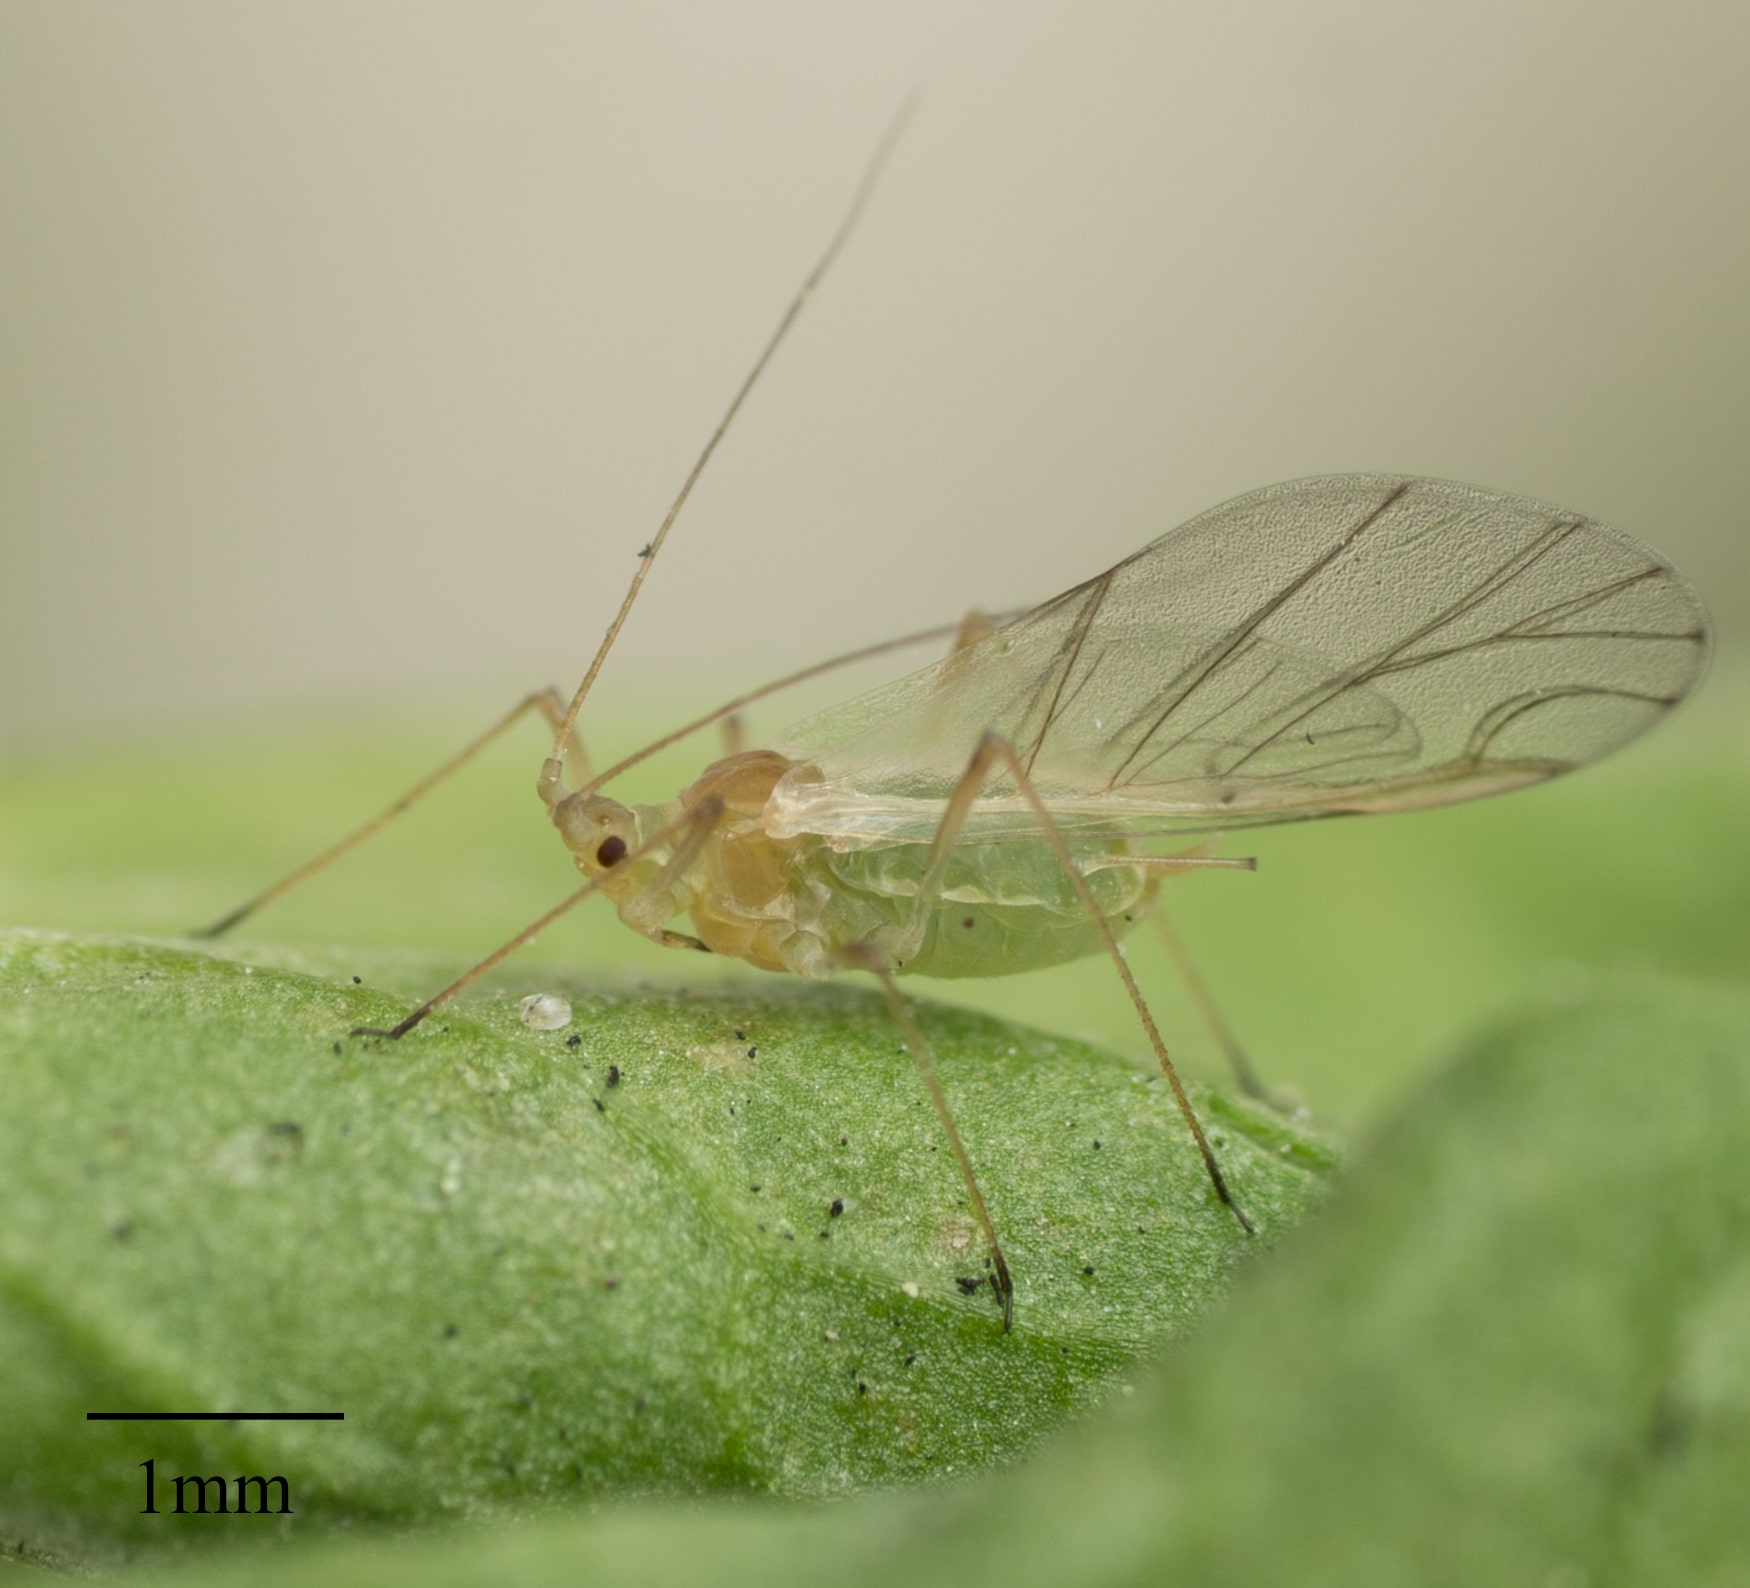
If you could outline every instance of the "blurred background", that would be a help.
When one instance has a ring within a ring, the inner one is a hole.
[[[1210,955],[1231,986],[1270,964],[1266,1037],[1340,1056],[1362,987],[1390,993],[1368,1036],[1383,1051],[1424,1053],[1526,968],[1500,905],[1569,923],[1534,964],[1613,966],[1630,947],[1601,931],[1552,837],[1593,823],[1619,892],[1611,920],[1668,912],[1682,943],[1649,956],[1724,970],[1742,964],[1744,893],[1682,896],[1678,883],[1716,880],[1743,783],[1718,783],[1716,827],[1674,806],[1655,769],[1687,742],[1742,771],[1741,677],[1750,642],[1750,204],[1750,10],[1733,0],[1592,3],[942,4],[305,3],[297,6],[13,0],[0,11],[0,737],[15,794],[10,920],[176,931],[184,896],[79,888],[118,861],[116,804],[79,806],[168,754],[221,813],[143,821],[154,868],[216,855],[210,915],[332,835],[317,783],[366,767],[333,810],[366,812],[529,686],[576,680],[675,488],[838,218],[882,129],[914,88],[923,104],[859,234],[746,409],[657,566],[584,723],[615,751],[741,688],[849,645],[1055,595],[1208,505],[1275,479],[1360,468],[1425,473],[1515,490],[1589,513],[1659,547],[1705,592],[1721,631],[1712,706],[1574,786],[1623,791],[1606,818],[1554,788],[1514,799],[1545,824],[1502,864],[1498,899],[1451,892],[1505,841],[1488,814],[1440,813],[1403,826],[1450,857],[1391,895],[1401,967],[1297,956],[1296,943],[1345,938],[1318,900],[1365,909],[1375,823],[1320,845],[1299,893],[1211,906]],[[431,870],[475,851],[498,819],[543,852],[542,902],[566,877],[528,788],[541,749],[532,729],[498,782],[435,816]],[[386,901],[383,935],[489,947],[523,906],[462,903]],[[1491,946],[1446,1005],[1425,984],[1448,939],[1403,917],[1410,896],[1458,942]],[[371,909],[330,898],[261,931],[371,935]],[[245,773],[309,811],[251,820]],[[1047,990],[992,999],[1050,1018],[1069,993]]]
[[[866,225],[711,471],[608,675],[619,690],[723,688],[851,642],[1051,596],[1204,507],[1260,484],[1308,473],[1377,468],[1474,480],[1580,508],[1658,545],[1699,583],[1734,641],[1750,606],[1750,207],[1742,199],[1750,158],[1750,13],[1737,3],[1096,5],[502,4],[12,3],[0,13],[0,211],[5,215],[0,376],[0,724],[9,735],[107,734],[288,705],[572,683],[680,478],[837,218],[882,128],[914,87],[925,100]]]

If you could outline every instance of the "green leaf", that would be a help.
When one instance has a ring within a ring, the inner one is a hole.
[[[954,1493],[875,1498],[823,1512],[720,1506],[648,1507],[439,1542],[327,1548],[255,1573],[263,1588],[384,1583],[545,1585],[846,1583],[1163,1585],[1636,1584],[1726,1588],[1750,1577],[1743,1502],[1750,1480],[1750,996],[1669,985],[1622,991],[1588,986],[1583,1003],[1537,1012],[1485,1035],[1390,1126],[1319,1218],[1243,1279],[1220,1319],[1166,1356],[1120,1403],[1021,1469]],[[191,1584],[232,1580],[230,1566],[174,1579]]]
[[[403,823],[280,905],[261,927],[289,943],[356,946],[269,952],[256,944],[230,950],[232,966],[184,946],[20,940],[17,979],[0,982],[0,1528],[7,1516],[32,1520],[0,1539],[63,1550],[73,1562],[171,1536],[138,1509],[136,1462],[156,1450],[165,1470],[290,1471],[311,1505],[299,1523],[521,1513],[569,1500],[563,1483],[535,1493],[500,1458],[499,1429],[537,1436],[546,1425],[514,1353],[574,1290],[565,1332],[537,1342],[547,1351],[540,1389],[580,1396],[589,1364],[617,1345],[601,1306],[626,1297],[591,1290],[577,1255],[600,1207],[566,1202],[591,1124],[577,1053],[517,1025],[506,1006],[477,1007],[441,1038],[465,1047],[342,1048],[331,1042],[357,1019],[394,1015],[551,904],[570,884],[529,788],[534,751],[507,744]],[[1367,1535],[1437,1563],[1499,1496],[1451,1484],[1416,1442],[1443,1433],[1458,1462],[1468,1440],[1486,1468],[1497,1457],[1484,1420],[1456,1409],[1428,1429],[1375,1424],[1379,1399],[1425,1405],[1404,1364],[1423,1355],[1456,1385],[1475,1377],[1495,1398],[1479,1407],[1536,1399],[1540,1358],[1517,1386],[1471,1347],[1497,1322],[1539,1340],[1535,1300],[1544,1293],[1509,1267],[1496,1274],[1489,1242],[1603,1298],[1587,1328],[1629,1331],[1608,1276],[1587,1281],[1590,1246],[1569,1263],[1564,1244],[1593,1222],[1661,1209],[1677,1177],[1620,1188],[1608,1176],[1619,1136],[1643,1127],[1608,1110],[1593,1124],[1595,1061],[1639,1068],[1634,1095],[1650,1142],[1669,1129],[1665,1106],[1692,1083],[1695,1023],[1716,1017],[1742,1050],[1742,1028],[1683,988],[1619,1003],[1607,995],[1639,967],[1740,979],[1750,953],[1750,848],[1744,845],[1743,679],[1718,677],[1678,722],[1647,745],[1582,775],[1513,797],[1413,817],[1270,831],[1247,840],[1264,858],[1256,877],[1225,873],[1174,882],[1167,901],[1271,1081],[1300,1086],[1324,1113],[1376,1114],[1383,1101],[1409,1096],[1479,1009],[1554,993],[1599,1006],[1597,1043],[1577,1042],[1552,1113],[1595,1148],[1557,1159],[1508,1130],[1499,1139],[1524,1159],[1466,1145],[1484,1179],[1575,1182],[1576,1204],[1548,1227],[1492,1208],[1488,1221],[1467,1211],[1468,1181],[1433,1178],[1382,1204],[1432,1221],[1404,1225],[1406,1248],[1427,1253],[1432,1319],[1382,1305],[1420,1271],[1396,1251],[1367,1268],[1328,1230],[1358,1228],[1353,1210],[1309,1231],[1278,1279],[1261,1271],[1152,1391],[1132,1355],[1158,1320],[1101,1312],[1126,1273],[1097,1252],[1086,1333],[1064,1324],[1061,1380],[1019,1344],[992,1343],[988,1293],[927,1292],[902,1240],[892,1281],[919,1283],[917,1309],[948,1341],[918,1417],[944,1430],[942,1447],[998,1462],[1060,1419],[1130,1381],[1160,1449],[1122,1421],[1092,1423],[1064,1458],[1039,1466],[1038,1486],[974,1488],[947,1511],[881,1504],[834,1509],[682,1510],[497,1532],[477,1548],[408,1546],[409,1572],[572,1581],[624,1550],[653,1578],[780,1580],[834,1566],[928,1575],[904,1533],[921,1526],[963,1574],[1120,1579],[1159,1549],[1215,1579],[1226,1558],[1204,1533],[1238,1534],[1224,1545],[1253,1563],[1270,1555],[1277,1580],[1309,1575],[1306,1553],[1272,1526],[1276,1513],[1345,1558],[1288,1499],[1305,1490],[1329,1510],[1324,1520],[1345,1549]],[[470,728],[329,725],[199,741],[12,755],[0,774],[0,920],[73,930],[165,934],[211,919],[407,786]],[[609,911],[578,910],[507,971],[510,993],[569,989],[591,1044],[619,1032],[645,1066],[604,1095],[615,1142],[632,1152],[634,1114],[649,1107],[662,1069],[746,1015],[798,1027],[793,1077],[775,1102],[819,1132],[840,1089],[866,1078],[871,1096],[852,1100],[899,1132],[889,1169],[853,1134],[870,1174],[926,1175],[949,1207],[960,1196],[913,1073],[876,1004],[805,994],[799,1006],[770,978],[654,998],[651,1015],[679,1037],[644,1041],[631,1020],[615,1024],[639,982],[721,972],[711,959],[662,953],[620,929]],[[1120,1209],[1148,1174],[1082,1186],[1081,1173],[1117,1167],[1105,1142],[1098,1165],[1055,1110],[1066,1086],[1140,1094],[1163,1139],[1176,1129],[1158,1085],[1048,1038],[1044,1068],[1032,1063],[1032,1039],[980,1036],[942,1058],[946,1077],[1024,1284],[1022,1329],[1048,1331],[1048,1308],[1074,1295],[1049,1244],[1062,1210],[1097,1204],[1090,1229],[1121,1236],[1102,1199]],[[1719,1296],[1670,1323],[1678,1381],[1713,1387],[1685,1458],[1659,1469],[1671,1521],[1639,1509],[1643,1491],[1630,1485],[1625,1510],[1705,1581],[1694,1520],[1745,1490],[1743,1447],[1719,1406],[1740,1405],[1743,1288],[1722,1258]],[[67,1421],[104,1404],[164,1403],[178,1392],[241,1394],[261,1382],[284,1404],[337,1382],[344,1390],[390,1363],[376,1424],[421,1427],[412,1455],[364,1424],[162,1427],[142,1446],[138,1428]],[[1092,1034],[1136,1059],[1141,1047],[1107,968],[1096,963],[944,991],[1054,1028]],[[464,1173],[448,1197],[441,1191],[459,1140],[531,1155],[531,1179],[507,1181],[496,1218],[561,1244],[565,1260],[539,1272],[517,1254],[537,1250],[500,1240],[483,1255],[458,1236],[483,1177]],[[780,1282],[752,1295],[773,1314],[793,1299],[824,1351],[827,1310],[848,1294],[868,1300],[875,1263],[841,1275],[839,1242],[853,1230],[848,1210]],[[985,1084],[1041,1111],[1039,1153],[1064,1154],[1072,1183],[1056,1205],[1005,1157],[1012,1139],[1001,1109],[980,1115]],[[1598,1446],[1567,1447],[1554,1459],[1596,1476],[1636,1471],[1645,1398],[1614,1400],[1611,1384],[1586,1393],[1614,1419]],[[1151,944],[1134,954],[1170,1040],[1191,1073],[1219,1073]],[[750,1379],[730,1365],[683,1420],[715,1436],[728,1405],[764,1394],[794,1364],[773,1351]],[[655,1178],[716,1152],[725,1119],[699,1101],[638,1170]],[[709,1448],[720,1466],[697,1482],[664,1474],[667,1433],[643,1474],[613,1492],[704,1490],[764,1459],[754,1437]],[[764,1453],[806,1449],[846,1383],[801,1357],[788,1394],[813,1375],[822,1390],[815,1420],[791,1435],[781,1399],[760,1409]],[[503,1327],[439,1357],[413,1324],[435,1291],[444,1306],[477,1305]],[[818,1174],[800,1167],[786,1192],[810,1219],[844,1191],[834,1177],[836,1135],[819,1145]],[[711,1248],[715,1204],[688,1206],[678,1231],[700,1273],[714,1275],[739,1248]],[[850,1482],[935,1482],[945,1461],[927,1464],[903,1446],[887,1474],[858,1468]],[[1352,1330],[1383,1362],[1378,1379],[1328,1383]],[[788,1492],[827,1492],[847,1466],[800,1455]],[[1458,1232],[1483,1254],[1454,1267],[1474,1289],[1450,1295],[1433,1282]],[[678,1371],[717,1345],[671,1330],[659,1366]],[[112,1126],[163,1118],[136,1159]],[[1400,1495],[1425,1473],[1431,1493],[1384,1515],[1372,1491]],[[685,1267],[655,1274],[651,1292],[686,1302]],[[340,1126],[364,1131],[381,1161],[352,1162]],[[637,797],[661,797],[688,780],[696,765],[653,780]],[[505,1071],[517,1086],[491,1098],[466,1079]],[[1197,1411],[1192,1380],[1239,1385]],[[883,1220],[864,1209],[856,1238],[883,1247]],[[631,1423],[604,1411],[592,1435],[612,1443]],[[870,1035],[869,1056],[831,1034],[833,1021]],[[395,1554],[358,1557],[372,1581],[393,1573]],[[1527,1488],[1524,1510],[1569,1504],[1569,1496]],[[1743,1109],[1722,1102],[1705,1123],[1722,1134]],[[1350,1266],[1328,1295],[1307,1268]],[[239,1537],[197,1519],[176,1537]],[[1162,1536],[1162,1494],[1187,1496]],[[791,1050],[788,1034],[759,1056],[776,1067]],[[133,1219],[134,1189],[163,1228]],[[636,1213],[639,1184],[609,1186]],[[835,1437],[866,1459],[846,1421]],[[1030,1364],[1011,1394],[1010,1358]],[[940,1244],[922,1248],[951,1281]],[[1541,1065],[1549,1028],[1525,1051]],[[325,1267],[312,1233],[336,1246]],[[1598,1096],[1620,1098],[1623,1087],[1602,1079]]]
[[[460,1005],[398,1044],[344,1036],[353,1025],[392,1021],[406,1000],[375,990],[379,971],[409,976],[407,960],[348,953],[342,978],[271,967],[302,956],[15,932],[0,936],[0,1336],[0,1398],[9,1419],[0,1464],[9,1533],[80,1556],[99,1544],[210,1535],[210,1519],[142,1515],[145,1458],[163,1495],[173,1474],[286,1475],[304,1528],[470,1514],[608,1495],[741,1492],[812,1496],[943,1478],[1007,1462],[1102,1393],[1125,1364],[1206,1308],[1235,1261],[1291,1224],[1318,1193],[1328,1150],[1271,1112],[1198,1094],[1219,1154],[1265,1239],[1249,1242],[1214,1195],[1164,1085],[1122,1060],[961,1011],[919,1007],[1017,1278],[1016,1330],[1004,1335],[962,1183],[910,1059],[878,994],[782,984],[635,996],[546,977],[574,1006],[570,1030],[530,1031],[504,997]],[[86,1424],[91,1410],[344,1411],[345,1423]]]

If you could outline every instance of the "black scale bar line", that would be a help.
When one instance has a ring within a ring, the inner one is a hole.
[[[344,1420],[344,1412],[270,1412],[256,1413],[234,1412],[87,1412],[86,1420],[167,1421],[203,1420],[208,1421],[297,1420]]]

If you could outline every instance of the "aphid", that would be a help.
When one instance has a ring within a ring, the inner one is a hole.
[[[382,815],[209,930],[220,932],[376,831],[527,712],[540,711],[555,730],[537,791],[586,883],[564,902],[382,1035],[398,1038],[587,895],[605,893],[627,926],[667,946],[709,951],[811,979],[859,968],[878,978],[937,1111],[991,1255],[991,1281],[1009,1327],[1014,1289],[992,1220],[923,1039],[894,978],[1013,974],[1105,951],[1121,977],[1219,1197],[1250,1232],[1116,940],[1155,908],[1163,877],[1198,866],[1250,864],[1193,850],[1151,853],[1149,842],[1318,817],[1435,806],[1534,784],[1597,758],[1649,728],[1695,685],[1707,657],[1707,617],[1691,588],[1657,555],[1587,518],[1516,496],[1428,479],[1354,474],[1277,484],[1212,509],[1065,594],[1017,616],[966,619],[944,659],[793,728],[769,747],[742,750],[733,735],[738,709],[794,682],[929,635],[842,656],[742,696],[599,774],[591,774],[572,725],[690,489],[777,345],[844,242],[895,134],[891,132],[840,230],[794,300],[651,541],[636,551],[630,589],[568,707],[550,691],[533,695]],[[629,766],[711,723],[722,724],[733,748],[667,804],[625,805],[602,790]],[[1231,1053],[1238,1053],[1169,932],[1166,941]]]

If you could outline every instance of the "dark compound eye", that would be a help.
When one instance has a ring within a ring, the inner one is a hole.
[[[598,864],[605,868],[611,868],[623,860],[627,853],[627,844],[623,838],[613,835],[605,839],[597,849],[595,858]]]

